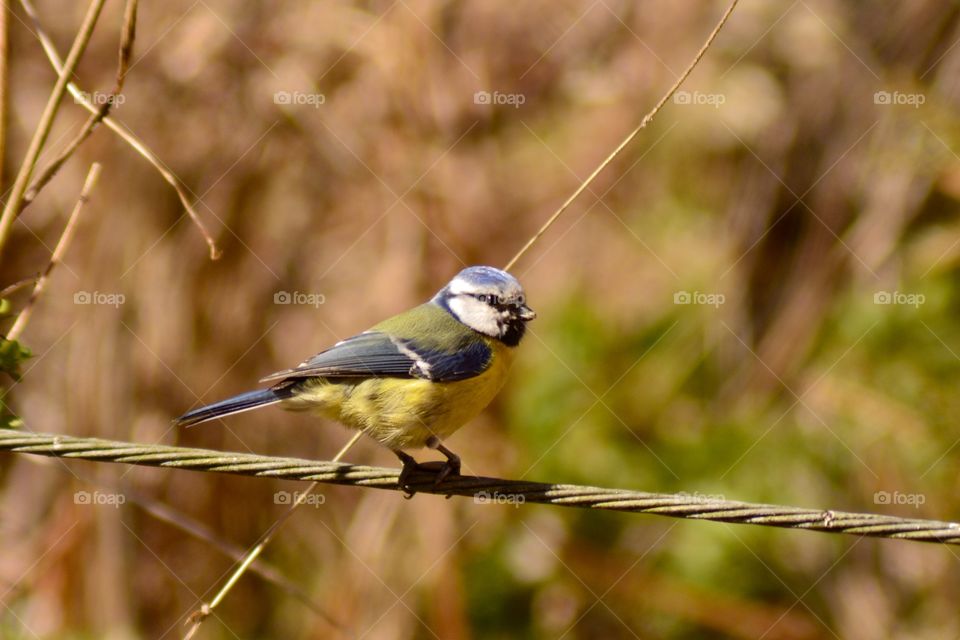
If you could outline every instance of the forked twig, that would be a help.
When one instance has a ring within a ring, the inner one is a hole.
[[[118,99],[125,81],[135,37],[138,0],[127,0],[118,55],[118,65],[114,87],[106,96],[96,112],[91,115],[79,132],[51,163],[47,165],[36,177],[25,193],[21,207],[21,211],[26,208],[57,173],[63,165],[92,133],[100,122],[105,118]]]
[[[31,316],[36,302],[45,289],[51,273],[56,265],[60,263],[74,234],[79,215],[89,198],[90,194],[96,183],[101,170],[101,165],[95,162],[91,165],[77,201],[72,211],[62,234],[44,271],[36,281],[31,295],[26,304],[17,317],[12,327],[6,335],[7,340],[15,340],[20,336]]]
[[[211,260],[219,259],[221,252],[213,238],[206,228],[192,203],[186,189],[181,182],[151,150],[138,138],[113,118],[108,115],[103,118],[102,122],[149,162],[174,189],[182,205],[208,245]],[[20,0],[22,6],[31,19],[38,38],[52,67],[59,73],[64,65],[54,44],[43,28],[31,0]],[[73,82],[67,84],[67,89],[78,103],[92,114],[96,114],[99,110]]]
[[[0,217],[0,255],[22,205],[22,200],[28,184],[38,161],[40,153],[49,135],[68,84],[90,40],[94,28],[101,12],[105,0],[92,0],[80,29],[75,38],[65,62],[58,71],[58,78],[48,99],[23,161],[19,169],[9,196]]]
[[[653,119],[679,88],[697,65],[731,15],[740,0],[732,0],[730,4],[713,30],[690,64],[658,102],[643,118],[638,126],[626,136],[623,140],[586,179],[507,264],[504,269],[509,271],[515,264],[559,218],[570,205],[585,191],[594,180]]]

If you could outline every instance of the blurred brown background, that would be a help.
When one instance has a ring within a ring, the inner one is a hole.
[[[105,167],[71,246],[22,339],[35,353],[4,400],[30,430],[314,458],[332,457],[350,435],[339,426],[269,408],[184,432],[169,422],[188,408],[257,386],[256,380],[426,298],[465,264],[503,265],[658,99],[694,55],[724,8],[719,2],[246,2],[142,1],[132,68],[114,116],[144,140],[189,188],[224,254],[216,263],[168,184],[115,135],[101,127],[17,223],[1,266],[4,285],[43,269],[93,160]],[[469,472],[958,520],[960,234],[960,6],[947,0],[743,2],[682,91],[515,269],[539,315],[507,388],[491,409],[449,441]],[[882,638],[941,638],[959,635],[960,555],[946,547],[525,506],[476,505],[467,500],[323,487],[323,504],[301,509],[264,556],[339,622],[339,630],[272,583],[248,574],[200,630],[203,638]],[[286,509],[274,497],[302,484],[3,455],[0,636],[14,638],[177,638],[187,616],[219,587],[232,561],[128,500],[121,506],[82,504],[78,492],[148,496],[208,526],[223,540],[247,547]],[[10,102],[2,189],[7,192],[55,78],[20,6],[10,4]],[[110,0],[75,79],[88,92],[111,90],[123,4]],[[67,50],[87,6],[47,0],[37,10],[62,54]],[[86,113],[68,97],[43,157],[50,158],[80,128]],[[352,462],[395,465],[394,456],[364,440],[346,458]],[[323,296],[323,305],[274,303],[282,292]],[[122,304],[77,304],[84,297],[122,296]]]

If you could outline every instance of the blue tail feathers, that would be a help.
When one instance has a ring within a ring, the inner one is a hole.
[[[192,410],[174,420],[175,425],[188,427],[211,420],[251,410],[260,407],[277,403],[286,398],[290,397],[291,393],[289,389],[262,389],[248,392],[205,406]]]

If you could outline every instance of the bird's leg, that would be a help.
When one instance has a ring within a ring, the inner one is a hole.
[[[438,485],[450,476],[459,476],[461,468],[461,460],[459,456],[446,448],[436,436],[430,436],[425,443],[427,447],[437,450],[446,456],[447,460],[442,462],[438,461],[433,461],[421,463],[416,461],[412,456],[400,450],[393,450],[394,454],[402,461],[403,467],[398,479],[398,484],[406,493],[405,497],[410,499],[416,492],[408,486],[409,478],[415,471],[431,472],[436,473],[435,484]]]
[[[408,484],[409,476],[419,467],[419,463],[410,455],[400,450],[394,450],[395,455],[400,459],[403,464],[401,472],[398,479],[398,485],[404,490],[406,499],[411,499],[416,492],[408,488]]]
[[[445,455],[447,459],[439,469],[435,483],[439,484],[446,478],[451,475],[456,476],[460,475],[461,465],[461,460],[459,456],[446,448],[436,436],[430,436],[426,442],[426,446],[430,448],[435,449]]]

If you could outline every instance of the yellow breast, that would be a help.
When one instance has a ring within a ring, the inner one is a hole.
[[[480,413],[492,400],[503,386],[513,358],[513,349],[496,340],[488,342],[493,352],[490,366],[480,375],[460,381],[441,383],[420,379],[392,378],[375,378],[356,381],[330,381],[319,379],[292,398],[284,402],[284,407],[296,410],[309,410],[334,419],[349,427],[361,430],[391,449],[425,447],[426,440],[434,435],[443,440]]]

